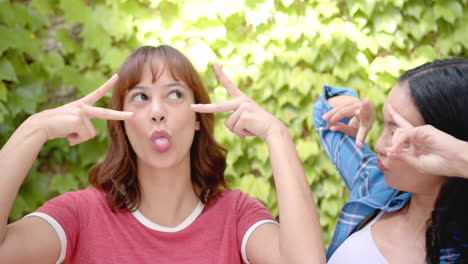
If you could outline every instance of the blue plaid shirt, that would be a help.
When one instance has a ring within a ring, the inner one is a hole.
[[[393,189],[386,184],[383,173],[378,169],[376,156],[366,143],[361,150],[356,146],[354,137],[351,137],[340,132],[334,132],[329,130],[327,123],[321,116],[333,108],[328,104],[327,98],[337,95],[348,95],[358,97],[354,92],[346,88],[336,88],[328,86],[324,86],[323,93],[314,106],[314,125],[326,153],[338,171],[350,192],[349,198],[347,202],[343,207],[340,213],[333,238],[327,252],[327,260],[354,230],[364,218],[377,209],[383,210],[387,212],[395,211],[400,209],[410,200],[411,194]],[[458,255],[451,249],[441,249],[440,263],[453,263]]]

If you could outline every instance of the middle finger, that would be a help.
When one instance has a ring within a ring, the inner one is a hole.
[[[241,103],[241,101],[236,99],[235,99],[227,101],[208,104],[192,104],[192,110],[196,112],[203,113],[222,113],[230,111],[233,111],[237,109]]]

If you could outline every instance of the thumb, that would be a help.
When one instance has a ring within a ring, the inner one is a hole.
[[[410,153],[409,149],[399,149],[398,152],[392,151],[387,152],[387,157],[391,162],[396,160],[401,161],[411,166],[412,167],[417,168],[419,163],[418,160],[418,158]]]
[[[363,99],[360,108],[359,112],[360,114],[361,125],[363,125],[366,127],[371,128],[375,119],[375,115],[374,110],[372,105],[368,99]]]

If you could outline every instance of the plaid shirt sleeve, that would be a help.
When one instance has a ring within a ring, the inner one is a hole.
[[[375,155],[366,143],[360,150],[355,143],[355,138],[339,132],[330,131],[327,122],[321,118],[324,114],[333,108],[328,104],[327,99],[333,96],[340,95],[348,95],[357,97],[356,93],[346,88],[336,88],[329,86],[324,86],[323,93],[314,106],[314,126],[320,138],[323,147],[326,153],[334,165],[337,169],[349,190],[352,191],[359,180],[358,177],[364,171],[362,170],[370,165],[375,166]],[[344,119],[340,122],[348,123],[349,119]]]

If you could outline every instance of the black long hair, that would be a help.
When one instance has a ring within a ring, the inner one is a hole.
[[[407,72],[399,78],[399,83],[407,83],[409,88],[411,97],[426,123],[461,140],[468,141],[468,59],[448,59],[446,60],[438,60],[425,64]],[[454,177],[450,177],[440,190],[431,215],[426,232],[426,259],[428,263],[439,263],[440,255],[442,250],[452,250],[454,254],[458,255],[457,263],[468,262],[468,179]]]

